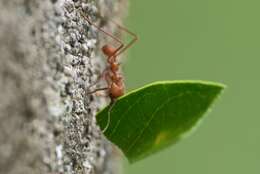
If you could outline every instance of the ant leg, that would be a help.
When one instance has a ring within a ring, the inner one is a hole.
[[[103,87],[105,88],[99,88],[94,90],[90,92],[87,92],[87,94],[92,94],[97,92],[100,91],[108,90],[110,88],[107,87]]]
[[[116,57],[123,53],[125,51],[129,48],[138,40],[138,36],[134,33],[130,31],[126,28],[120,25],[113,21],[110,21],[113,23],[121,30],[131,35],[133,38],[125,47],[122,42],[123,41],[121,41],[118,39],[121,44],[116,50],[114,54],[107,59],[111,62],[113,58],[116,59]],[[111,37],[114,38],[114,37],[115,36]]]
[[[113,21],[112,21],[118,28],[127,33],[131,35],[132,35],[133,39],[123,48],[117,53],[114,55],[117,56],[121,54],[135,43],[138,39],[137,35],[134,33],[130,31],[126,28],[120,25]]]
[[[87,94],[90,94],[98,92],[98,91],[109,90],[110,88],[109,89],[110,83],[110,78],[108,70],[105,69],[103,72],[101,77],[105,77],[105,79],[108,85],[108,87],[100,88],[94,90],[90,92],[87,92]]]
[[[120,51],[120,52],[114,55],[116,57],[121,54],[130,47],[138,40],[138,36],[134,33],[129,30],[125,27],[124,27],[121,25],[120,25],[114,21],[112,19],[111,22],[116,25],[119,29],[131,35],[134,38],[121,50]],[[111,37],[113,38],[120,43],[122,43],[122,41],[121,40],[106,32],[103,33],[105,33]],[[104,17],[99,14],[98,15],[99,17],[104,19]]]
[[[105,77],[105,75],[107,72],[109,68],[107,66],[103,71],[98,77],[95,82],[88,87],[88,89],[94,86],[104,77]]]
[[[110,57],[114,56],[119,50],[121,50],[124,46],[124,45],[122,41],[108,32],[104,30],[95,24],[81,11],[82,12],[80,12],[83,18],[96,28],[103,33],[110,37],[114,40],[119,43],[119,45],[116,49],[114,53],[115,54]]]
[[[127,28],[120,25],[113,21],[110,21],[113,23],[121,30],[131,35],[132,35],[133,38],[125,47],[122,41],[116,37],[109,33],[104,30],[95,24],[81,11],[81,14],[86,21],[87,21],[92,25],[97,28],[97,29],[110,37],[120,44],[118,48],[115,50],[114,55],[110,56],[112,57],[116,57],[121,54],[135,43],[138,39],[137,35],[134,33],[128,30]]]

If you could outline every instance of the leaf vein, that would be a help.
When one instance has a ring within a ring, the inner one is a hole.
[[[137,136],[133,142],[126,151],[127,154],[133,147],[134,147],[137,142],[143,135],[143,134],[145,131],[150,125],[152,121],[155,117],[156,113],[161,109],[168,103],[172,100],[183,96],[187,94],[189,92],[185,92],[176,96],[171,96],[173,97],[168,98],[168,100],[167,100],[158,107],[155,110],[152,114],[150,119],[141,131],[139,135]]]
[[[146,95],[143,96],[141,96],[131,105],[129,106],[127,110],[126,110],[124,114],[122,114],[122,116],[117,122],[113,130],[112,130],[110,135],[108,136],[113,137],[111,136],[115,133],[121,122],[125,116],[126,114],[127,116],[126,112],[127,114],[135,104],[136,105],[140,100],[146,96]],[[128,100],[127,101],[129,104]]]

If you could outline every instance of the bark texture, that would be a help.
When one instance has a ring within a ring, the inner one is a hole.
[[[114,0],[0,0],[0,7],[0,174],[81,174],[118,173],[119,159],[115,154],[112,146],[105,140],[96,124],[95,116],[97,111],[107,103],[104,98],[86,95],[86,91],[96,80],[104,67],[105,59],[101,56],[100,47],[106,40],[105,35],[100,35],[98,31],[80,16],[81,11],[98,24],[115,33],[116,28],[111,27],[106,21],[111,19],[120,20],[125,10],[125,1]],[[101,19],[100,15],[106,17]]]

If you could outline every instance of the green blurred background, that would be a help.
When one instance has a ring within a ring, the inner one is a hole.
[[[260,95],[259,69],[260,59],[260,0],[254,0],[195,0],[129,0],[130,7],[127,25],[130,29],[138,34],[140,40],[128,52],[128,58],[124,66],[127,88],[130,90],[156,80],[194,79],[221,82],[228,86],[225,92],[215,105],[212,111],[193,135],[174,146],[148,158],[131,165],[125,162],[125,174],[132,174],[239,174],[260,174],[260,113],[259,109]]]

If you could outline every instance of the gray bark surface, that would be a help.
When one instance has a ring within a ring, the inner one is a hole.
[[[108,31],[115,32],[116,28],[111,27],[104,21],[111,19],[120,20],[123,15],[125,1],[116,0],[0,0],[0,7],[0,174],[85,174],[118,173],[120,160],[111,144],[106,141],[96,123],[95,114],[108,102],[104,98],[87,95],[86,91],[97,79],[105,65],[105,59],[101,56],[100,47],[107,39],[105,35],[100,35],[98,31],[80,16],[80,10],[93,19],[96,24],[102,24]],[[99,15],[104,16],[106,20],[100,18]]]

